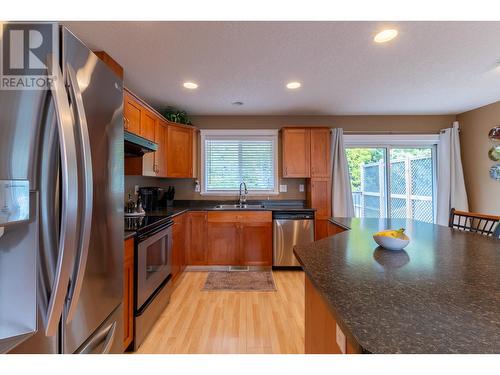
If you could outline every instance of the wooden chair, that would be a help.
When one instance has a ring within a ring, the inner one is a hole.
[[[500,238],[500,216],[488,215],[455,210],[453,207],[450,212],[449,223],[449,227],[462,230]]]

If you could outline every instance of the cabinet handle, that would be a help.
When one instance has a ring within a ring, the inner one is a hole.
[[[124,116],[123,119],[124,117],[124,128],[127,129],[128,129],[129,125],[128,127],[129,120]]]
[[[288,173],[288,169],[289,168],[285,167],[285,175],[289,174]]]

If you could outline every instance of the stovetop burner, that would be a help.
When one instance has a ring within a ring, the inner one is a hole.
[[[136,231],[140,234],[150,230],[164,223],[168,223],[171,219],[167,217],[159,216],[146,216],[139,217],[125,217],[125,231]]]

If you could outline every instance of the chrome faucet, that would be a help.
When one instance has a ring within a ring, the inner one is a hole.
[[[239,188],[239,205],[242,206],[247,203],[246,202],[248,192],[247,187],[245,182],[241,182]],[[242,186],[244,186],[244,195],[242,195]]]

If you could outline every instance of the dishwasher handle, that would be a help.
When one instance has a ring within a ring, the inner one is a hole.
[[[314,220],[314,212],[276,212],[274,213],[273,214],[273,220]]]

